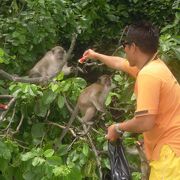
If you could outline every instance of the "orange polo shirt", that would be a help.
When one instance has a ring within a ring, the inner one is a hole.
[[[136,78],[135,88],[135,92],[137,100],[137,105],[135,115],[135,117],[149,115],[147,114],[152,114],[157,115],[156,118],[154,127],[149,131],[143,133],[144,137],[145,152],[148,160],[158,160],[161,147],[165,144],[167,144],[173,149],[177,156],[180,156],[180,86],[175,78],[163,61],[159,59],[151,61],[146,65],[139,71],[136,67],[130,67],[128,61],[124,61],[123,70]]]

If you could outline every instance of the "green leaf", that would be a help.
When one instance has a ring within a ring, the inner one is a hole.
[[[61,144],[60,147],[57,148],[59,148],[58,153],[59,156],[63,156],[67,154],[69,152],[67,151],[68,145],[65,145]]]
[[[55,156],[51,156],[53,157],[47,157],[46,162],[47,160],[48,164],[52,165],[53,166],[58,166],[62,165],[63,162],[61,157]]]
[[[9,148],[8,148],[6,144],[0,141],[0,157],[5,158],[3,159],[10,160],[11,158],[11,152]]]
[[[21,155],[21,160],[24,161],[28,161],[28,160],[33,158],[37,155],[36,154],[32,152],[28,152],[26,153]]]
[[[110,93],[106,99],[105,104],[107,106],[111,103],[112,99]]]
[[[4,50],[0,48],[0,57],[4,56],[5,54]]]
[[[82,180],[82,174],[80,169],[74,166],[74,167],[71,168],[71,171],[69,175],[68,176],[68,180]]]
[[[81,89],[84,89],[87,85],[86,81],[84,79],[77,77],[78,78],[73,78],[73,81],[76,85],[77,86],[81,87]]]
[[[44,154],[44,155],[46,158],[51,157],[53,156],[54,152],[54,150],[53,149],[49,149],[45,151]]]
[[[106,168],[110,169],[110,164],[109,159],[105,158],[107,159],[103,159],[103,162]]]
[[[2,173],[7,171],[7,170],[9,166],[9,161],[5,160],[7,159],[1,158],[0,159],[0,170]],[[0,178],[1,180],[1,175]]]
[[[139,1],[137,0],[133,0],[134,3],[137,3]]]
[[[64,76],[64,73],[61,72],[61,74],[60,72],[56,78],[59,82],[60,81],[63,80]]]
[[[83,144],[83,154],[86,156],[88,156],[89,152],[89,146],[87,144]]]
[[[174,51],[176,55],[178,60],[180,60],[180,48],[178,47],[176,48],[172,48]]]
[[[50,90],[49,90],[45,92],[43,96],[43,104],[46,105],[47,105],[53,102],[57,95],[56,93]]]
[[[35,105],[34,107],[34,111],[36,115],[41,117],[45,117],[47,112],[49,108],[49,105],[44,105],[42,100],[38,100]]]
[[[69,90],[71,86],[71,82],[67,82],[63,84],[65,85],[61,88],[63,88],[63,92],[65,92]]]
[[[12,37],[15,38],[20,36],[20,33],[16,31],[12,33]]]
[[[64,165],[56,167],[53,169],[53,171],[54,175],[57,176],[68,176],[66,175],[70,174],[70,172],[71,172],[69,167]]]
[[[60,95],[59,94],[58,99],[57,104],[58,102],[58,107],[61,109],[64,105],[64,97]]]
[[[45,161],[46,160],[40,157],[35,157],[32,162],[33,167],[34,166],[37,166],[43,164]]]
[[[58,84],[51,84],[51,88],[54,93],[59,87]]]
[[[31,133],[34,138],[39,138],[43,137],[43,136],[45,132],[45,128],[43,123],[36,123],[38,124],[33,124],[32,128],[31,129]]]
[[[141,173],[139,172],[132,172],[132,176],[133,180],[141,180]]]
[[[122,76],[120,75],[115,75],[114,78],[115,81],[120,82],[123,80]]]

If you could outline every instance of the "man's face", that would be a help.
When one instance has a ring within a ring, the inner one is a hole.
[[[134,46],[137,46],[133,43],[129,44],[127,44],[124,46],[124,50],[126,54],[126,57],[131,67],[132,66],[136,66],[136,47]]]

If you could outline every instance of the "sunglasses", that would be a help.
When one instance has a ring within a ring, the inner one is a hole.
[[[131,45],[132,43],[133,42],[123,41],[122,40],[121,45],[125,50],[126,45]]]

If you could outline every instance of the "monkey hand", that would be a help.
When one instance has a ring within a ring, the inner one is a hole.
[[[98,107],[97,110],[103,113],[105,113],[105,108],[103,107]]]
[[[84,123],[87,125],[93,126],[92,125],[95,123],[93,121],[88,121]]]
[[[107,140],[111,141],[111,142],[115,141],[119,138],[119,134],[117,133],[115,128],[115,124],[112,125],[108,127],[108,132],[106,136],[105,136]]]

